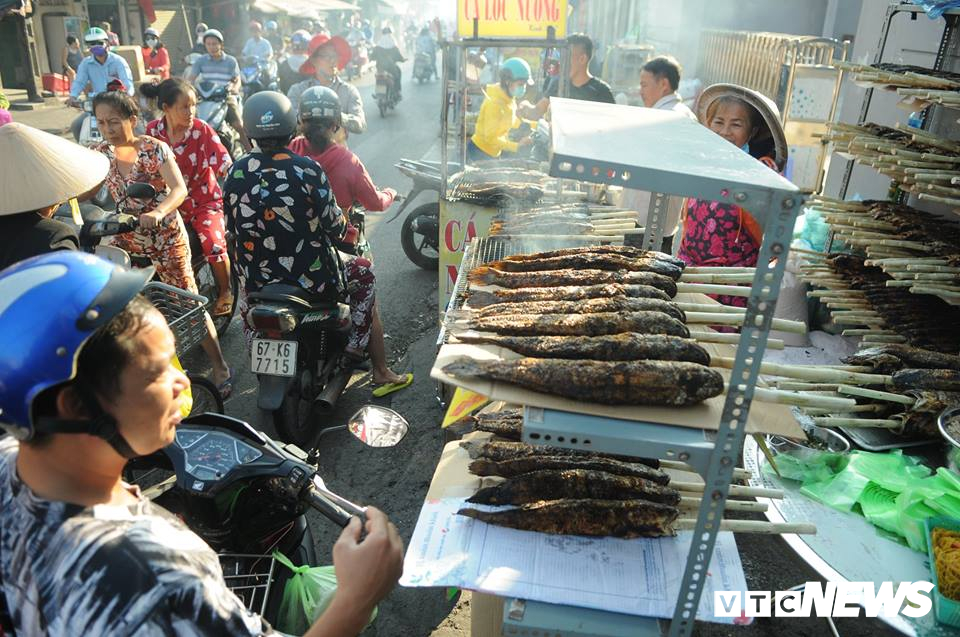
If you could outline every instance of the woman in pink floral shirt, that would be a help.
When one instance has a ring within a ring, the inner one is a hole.
[[[114,200],[119,201],[124,195],[128,185],[135,182],[148,183],[154,187],[159,195],[152,201],[128,199],[125,206],[126,213],[139,214],[139,229],[112,237],[111,243],[133,255],[142,255],[149,258],[162,282],[197,293],[197,288],[192,268],[188,235],[177,209],[187,195],[186,186],[169,146],[164,142],[146,135],[138,136],[134,131],[139,115],[138,105],[130,96],[121,91],[108,91],[98,94],[93,101],[94,114],[105,141],[93,148],[109,157],[110,167],[105,182]],[[223,356],[212,320],[206,315],[208,334],[202,345],[212,363],[214,380],[226,399],[232,388],[232,374]]]
[[[147,124],[146,133],[169,144],[188,188],[187,196],[178,208],[184,221],[190,224],[199,237],[204,253],[211,264],[220,294],[215,305],[214,316],[226,315],[231,312],[233,302],[230,283],[230,266],[223,210],[223,196],[217,179],[224,177],[232,163],[232,159],[216,133],[208,124],[196,117],[197,98],[192,86],[180,78],[170,78],[158,84],[142,84],[141,91],[146,97],[157,98],[158,105],[163,111],[163,117]]]

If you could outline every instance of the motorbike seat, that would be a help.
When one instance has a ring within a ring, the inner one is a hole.
[[[332,286],[319,295],[312,294],[299,286],[282,283],[271,283],[254,292],[248,294],[248,302],[252,303],[259,302],[269,302],[291,304],[305,309],[322,310],[335,309],[340,301],[339,295]]]

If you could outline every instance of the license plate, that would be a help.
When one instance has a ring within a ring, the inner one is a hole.
[[[298,343],[294,341],[265,339],[253,339],[251,355],[251,370],[257,374],[291,377],[296,374]]]

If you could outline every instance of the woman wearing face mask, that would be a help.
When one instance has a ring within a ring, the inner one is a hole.
[[[533,142],[528,135],[516,142],[509,139],[510,130],[520,127],[521,121],[517,115],[517,100],[523,97],[528,87],[533,84],[530,67],[527,61],[514,57],[504,61],[500,68],[500,83],[487,85],[484,98],[475,127],[475,132],[468,144],[467,151],[468,161],[499,158],[503,152],[516,153],[520,147],[528,146]]]
[[[128,213],[139,214],[139,229],[112,237],[111,244],[133,255],[148,256],[162,282],[197,294],[197,288],[192,269],[189,239],[178,210],[188,193],[183,177],[169,146],[161,140],[134,132],[139,116],[136,100],[122,92],[111,90],[97,95],[93,101],[94,114],[105,141],[93,148],[107,156],[111,164],[105,183],[115,201],[122,199],[127,187],[134,182],[150,183],[159,194],[153,201],[127,200],[125,208]],[[232,373],[223,357],[212,320],[205,314],[208,333],[202,345],[213,366],[213,379],[225,399],[232,391]]]
[[[230,266],[223,212],[223,196],[217,179],[225,176],[233,161],[216,132],[205,122],[196,117],[197,98],[193,86],[179,78],[170,78],[158,84],[142,84],[140,90],[147,98],[156,98],[158,107],[163,111],[162,117],[149,123],[146,128],[146,134],[167,143],[171,148],[187,188],[187,196],[178,207],[183,220],[191,226],[199,237],[204,253],[211,265],[220,295],[215,302],[214,317],[230,315],[233,303],[230,282]]]
[[[170,61],[168,52],[159,38],[159,32],[153,28],[147,28],[144,32],[144,45],[141,49],[142,56],[146,72],[150,74],[159,75],[161,80],[166,79],[170,77]]]
[[[778,110],[773,102],[757,92],[736,85],[719,84],[706,88],[698,102],[698,118],[702,124],[773,170],[781,172],[787,163],[787,145]],[[751,267],[756,265],[762,240],[762,229],[749,212],[733,204],[689,198],[683,228],[683,237],[677,256],[689,265],[700,266]],[[746,298],[721,296],[717,300],[728,305],[745,306]]]

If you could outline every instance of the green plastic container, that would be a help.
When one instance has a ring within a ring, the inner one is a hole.
[[[943,528],[960,533],[960,520],[946,517],[933,517],[925,519],[929,564],[932,577],[932,581],[935,586],[933,590],[933,605],[936,620],[940,623],[951,626],[960,628],[960,602],[949,599],[941,595],[937,576],[932,537],[933,528]]]

